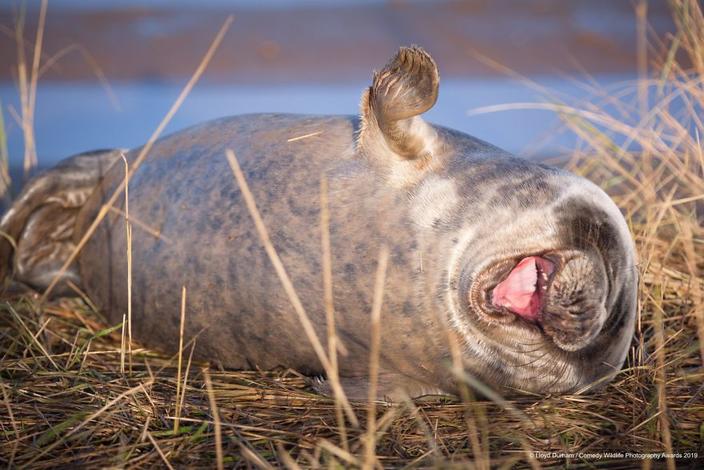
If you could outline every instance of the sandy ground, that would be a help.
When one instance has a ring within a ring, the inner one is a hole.
[[[459,2],[401,2],[329,8],[265,9],[182,8],[170,9],[129,8],[95,11],[63,8],[50,2],[45,39],[45,58],[71,47],[78,47],[93,58],[86,62],[84,54],[73,48],[44,78],[64,80],[93,79],[92,60],[110,80],[170,81],[190,74],[227,14],[234,14],[236,20],[208,71],[207,79],[231,83],[254,82],[327,82],[366,77],[370,69],[384,62],[399,45],[417,43],[432,52],[446,76],[479,76],[497,73],[476,59],[472,51],[477,51],[523,74],[578,73],[585,70],[592,74],[629,72],[635,69],[635,22],[632,2],[620,0],[535,0],[531,1],[478,0]],[[0,43],[0,80],[11,80],[16,74],[16,47],[11,36],[15,14],[6,4],[0,8],[0,23],[3,27]],[[659,34],[674,30],[665,1],[649,1],[650,30]],[[33,38],[37,15],[35,10],[27,14],[27,38]]]

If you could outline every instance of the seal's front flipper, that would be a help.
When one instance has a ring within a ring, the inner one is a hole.
[[[362,126],[359,143],[364,154],[388,166],[393,166],[394,162],[415,161],[421,169],[440,147],[437,135],[433,128],[422,120],[419,115],[429,110],[435,104],[438,95],[439,77],[437,66],[429,54],[422,49],[414,46],[409,48],[403,47],[381,71],[374,74],[372,86],[363,93],[361,105]],[[380,147],[387,151],[380,151]]]
[[[416,398],[424,395],[437,394],[444,394],[439,388],[430,386],[401,374],[381,371],[378,376],[376,391],[376,400],[402,401],[405,397]],[[348,399],[354,401],[367,401],[369,392],[369,376],[360,376],[358,377],[340,377],[340,384]],[[334,397],[334,393],[328,379],[317,378],[313,380],[312,386],[316,392],[326,396]]]
[[[75,249],[74,230],[76,216],[107,170],[122,154],[122,150],[102,150],[81,154],[64,160],[54,167],[31,179],[27,184],[0,221],[0,280],[5,279],[8,270],[12,270],[13,279],[39,290],[46,288]],[[61,277],[61,281],[54,292],[58,294],[72,292],[63,280],[79,284],[79,276],[74,263]]]

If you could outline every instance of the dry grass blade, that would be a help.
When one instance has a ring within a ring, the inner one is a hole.
[[[127,326],[126,318],[126,314],[123,314],[122,318],[121,329],[120,357],[120,373],[123,374],[125,373],[125,366],[126,348],[127,350],[126,343],[126,336],[125,334]]]
[[[338,383],[332,390],[340,390],[338,364],[338,338],[336,333],[333,294],[332,267],[332,253],[330,237],[330,221],[327,178],[323,173],[320,182],[321,229],[322,263],[324,298],[324,302],[326,315],[328,348],[328,355],[331,367],[329,380]],[[335,394],[336,419],[340,433],[340,438],[343,449],[349,451],[346,428],[343,413],[341,397]]]
[[[375,467],[376,456],[375,452],[376,446],[376,409],[378,374],[379,372],[379,360],[381,336],[381,315],[383,300],[385,279],[389,256],[389,252],[388,248],[384,246],[380,251],[374,287],[374,295],[371,314],[371,332],[370,351],[368,403],[367,420],[367,432],[365,442],[365,447],[363,468],[369,469]]]
[[[129,368],[130,374],[132,371],[132,345],[133,341],[132,330],[132,228],[129,216],[129,164],[123,152],[121,156],[124,166],[125,171],[124,184],[124,200],[125,212],[124,219],[125,223],[126,239],[127,281],[127,341]]]
[[[20,434],[12,409],[12,406],[4,384],[0,381],[0,387],[2,390],[3,398],[8,414],[13,431],[15,440],[13,444],[11,452],[8,461],[8,468],[12,468]]]
[[[464,417],[468,439],[473,454],[475,467],[480,469],[488,465],[488,443],[484,441],[484,447],[479,441],[477,420],[475,416],[482,413],[477,406],[468,406],[464,411]],[[452,331],[448,330],[446,332],[452,358],[452,367],[456,375],[464,374],[464,369],[461,350],[460,341]],[[469,389],[469,384],[463,380],[459,380],[459,393],[463,403],[467,405],[474,403],[472,393]]]
[[[318,132],[314,132],[307,134],[287,139],[287,143],[288,141],[289,143],[298,141],[317,136],[323,133],[321,132],[323,131],[316,131]]]
[[[105,93],[115,109],[119,111],[121,108],[119,101],[105,75],[103,71],[91,54],[82,46],[78,44],[71,44],[57,52],[47,60],[38,72],[38,77],[43,76],[47,71],[56,66],[58,62],[71,52],[75,51],[79,53],[83,60],[89,67],[104,90]]]
[[[188,383],[188,379],[193,357],[193,355],[195,348],[196,343],[195,339],[192,343],[191,348],[186,366],[186,368],[183,379],[183,383],[181,387],[180,392],[179,401],[177,405],[178,415],[179,421],[180,419],[181,413],[184,407],[185,398],[186,390]]]
[[[249,462],[254,465],[258,468],[262,470],[272,470],[275,468],[271,465],[259,455],[253,451],[248,447],[244,445],[239,446],[243,456]]]
[[[180,317],[179,336],[178,358],[177,375],[176,381],[177,385],[175,401],[177,405],[176,410],[176,416],[174,422],[174,433],[177,434],[179,429],[181,409],[181,405],[182,401],[179,395],[182,393],[181,384],[182,357],[183,355],[183,343],[185,323],[186,297],[186,287],[182,286]]]
[[[8,202],[10,194],[9,193],[11,185],[11,178],[9,172],[9,155],[7,143],[7,137],[5,127],[3,105],[2,101],[0,99],[0,202]]]
[[[146,436],[153,445],[161,458],[163,462],[170,470],[174,470],[173,466],[170,463],[161,449],[157,442],[154,438],[150,432],[145,430],[145,434]]]
[[[253,219],[261,241],[275,269],[285,291],[289,298],[307,337],[324,369],[328,378],[333,377],[331,364],[308,316],[269,237],[268,232],[259,212],[250,189],[234,153],[230,148],[226,152],[226,156],[234,176],[239,186],[248,209]],[[357,427],[358,421],[339,383],[331,380],[331,385],[336,396],[340,399],[350,421]]]
[[[318,444],[320,448],[324,449],[333,455],[343,460],[348,464],[356,467],[360,467],[361,465],[359,461],[355,456],[350,453],[343,450],[333,444],[329,441],[325,439],[321,439]]]
[[[29,105],[29,98],[26,59],[24,45],[24,26],[26,11],[26,7],[23,3],[15,20],[15,39],[17,50],[18,83],[20,96],[20,104],[22,112],[22,117],[18,119],[22,128],[25,141],[24,157],[23,162],[25,177],[27,177],[33,161],[33,147],[34,141],[28,129],[27,122],[29,115],[25,113]]]
[[[671,431],[670,422],[668,414],[666,383],[665,343],[662,312],[660,308],[656,307],[654,321],[655,332],[656,378],[656,387],[657,391],[659,420],[661,427],[662,440],[665,449],[668,454],[673,454]],[[675,460],[671,457],[667,459],[667,466],[668,470],[675,470]],[[661,303],[663,299],[659,299]]]
[[[290,470],[300,470],[301,468],[297,463],[285,449],[279,444],[277,446],[277,450],[278,456],[281,460],[285,467]]]
[[[212,417],[213,418],[215,433],[216,462],[218,470],[222,470],[224,468],[222,442],[222,429],[217,404],[212,385],[210,374],[207,368],[203,368],[202,372],[207,390],[208,398]]]
[[[638,0],[635,6],[636,22],[636,46],[637,50],[636,53],[639,79],[638,84],[638,99],[639,109],[641,116],[646,116],[648,109],[648,95],[647,82],[648,76],[647,53],[647,47],[648,47],[646,34],[647,20],[647,11],[648,9],[647,0]]]
[[[33,115],[36,103],[36,93],[39,74],[39,70],[41,59],[43,40],[45,26],[48,0],[42,0],[39,13],[39,17],[36,35],[32,66],[32,70],[29,89],[28,105]]]
[[[24,145],[24,157],[23,164],[25,177],[28,177],[31,171],[37,164],[36,146],[34,134],[34,117],[37,83],[39,75],[39,67],[41,56],[48,0],[42,0],[40,8],[38,24],[36,34],[30,75],[28,75],[24,41],[24,25],[26,10],[26,5],[22,3],[15,27],[18,64],[18,76],[21,106],[21,126],[23,131]]]
[[[160,233],[160,231],[155,229],[151,227],[145,223],[137,219],[133,216],[128,217],[126,212],[116,207],[111,207],[109,210],[124,218],[126,222],[129,222],[131,226],[136,226],[140,228],[155,238],[162,240],[167,243],[173,243],[172,240]]]

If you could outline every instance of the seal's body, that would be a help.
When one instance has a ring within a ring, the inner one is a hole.
[[[235,369],[290,367],[315,376],[324,372],[263,247],[224,154],[231,148],[236,154],[275,246],[320,339],[326,340],[320,220],[320,178],[328,179],[336,329],[346,352],[338,358],[343,387],[352,398],[366,397],[374,275],[380,248],[387,245],[391,253],[383,298],[379,395],[390,395],[399,387],[414,396],[433,391],[453,391],[451,342],[457,342],[465,370],[490,384],[545,393],[571,391],[590,384],[620,368],[630,343],[635,313],[636,278],[633,247],[626,225],[614,203],[594,185],[567,172],[516,158],[471,136],[425,123],[418,117],[435,103],[439,78],[433,60],[419,48],[403,49],[376,77],[363,96],[361,118],[265,114],[225,118],[182,131],[158,141],[129,183],[129,212],[132,223],[132,303],[134,336],[148,346],[172,350],[178,345],[181,287],[187,287],[186,340],[197,335],[196,355]],[[0,227],[18,240],[14,277],[44,288],[56,266],[29,256],[23,246],[37,246],[38,233],[52,226],[51,214],[63,214],[70,228],[45,243],[60,261],[86,231],[108,199],[125,179],[118,151],[78,157],[34,180],[3,219]],[[79,284],[115,323],[127,312],[127,249],[123,202],[118,203],[99,226],[64,277]],[[41,204],[62,191],[84,195],[60,198]],[[123,153],[130,163],[139,155],[139,149]],[[101,163],[87,171],[85,161]]]

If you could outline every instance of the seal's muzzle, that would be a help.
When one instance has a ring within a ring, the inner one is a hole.
[[[529,255],[519,259],[512,258],[497,262],[488,268],[475,279],[470,290],[470,305],[487,321],[499,323],[513,323],[519,319],[527,327],[537,328],[562,350],[575,351],[587,346],[598,334],[606,318],[605,302],[608,288],[603,262],[595,250],[563,250],[555,252]]]

